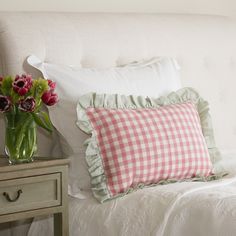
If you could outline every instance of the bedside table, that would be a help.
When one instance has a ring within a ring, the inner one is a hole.
[[[34,162],[25,164],[9,165],[6,158],[0,158],[0,223],[13,221],[43,215],[48,215],[53,214],[54,218],[54,236],[69,236],[68,215],[67,184],[68,186],[67,179],[69,159],[38,159],[36,158]]]

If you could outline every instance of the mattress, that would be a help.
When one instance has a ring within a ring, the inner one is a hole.
[[[83,235],[84,236],[139,236],[148,235],[152,236],[156,235],[173,236],[182,236],[189,235],[193,236],[206,235],[231,236],[236,235],[236,157],[230,159],[224,160],[219,164],[226,168],[231,173],[222,179],[210,182],[188,182],[176,183],[148,188],[141,189],[124,197],[101,204],[94,199],[91,193],[87,192],[87,198],[83,200],[76,199],[71,197],[69,201],[70,231],[71,236]],[[39,218],[33,222],[29,231],[29,236],[53,235],[52,218],[41,219]]]

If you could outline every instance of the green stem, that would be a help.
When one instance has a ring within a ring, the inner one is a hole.
[[[36,150],[36,126],[33,118],[30,113],[25,113],[18,111],[14,112],[16,113],[10,113],[6,115],[6,132],[5,139],[6,147],[6,151],[8,155],[10,160],[13,162],[23,162],[29,158],[31,159],[32,156]]]

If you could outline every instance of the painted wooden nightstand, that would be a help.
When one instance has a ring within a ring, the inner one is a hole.
[[[43,215],[48,215],[53,214],[54,218],[54,236],[69,236],[68,216],[67,181],[69,159],[37,159],[32,163],[13,165],[8,165],[6,158],[0,157],[0,223],[13,221]]]

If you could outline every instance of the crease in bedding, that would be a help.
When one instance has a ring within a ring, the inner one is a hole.
[[[153,235],[165,235],[166,230],[171,217],[177,204],[186,197],[186,196],[199,191],[204,191],[208,189],[217,188],[217,187],[229,185],[233,183],[236,183],[236,176],[233,178],[232,178],[225,180],[222,182],[213,183],[212,185],[202,186],[192,189],[189,190],[183,193],[178,194],[176,198],[173,201],[166,211],[165,215],[163,218],[163,222],[159,228],[160,229],[155,230],[150,234]],[[234,195],[235,197],[236,195],[236,191]]]
[[[143,189],[123,198],[110,201],[104,204],[99,204],[91,197],[83,201],[76,199],[71,199],[71,205],[70,210],[73,221],[71,225],[72,235],[83,234],[81,235],[91,236],[95,235],[100,236],[141,236],[145,235],[156,236],[179,236],[188,235],[195,236],[204,235],[233,236],[236,229],[235,223],[236,217],[236,212],[232,214],[232,209],[236,207],[236,175],[211,182],[196,182],[192,183],[188,182],[178,183]],[[214,223],[204,225],[211,217]],[[226,212],[225,217],[221,220],[222,212]],[[221,222],[229,222],[226,228]],[[224,205],[220,203],[226,201]]]

